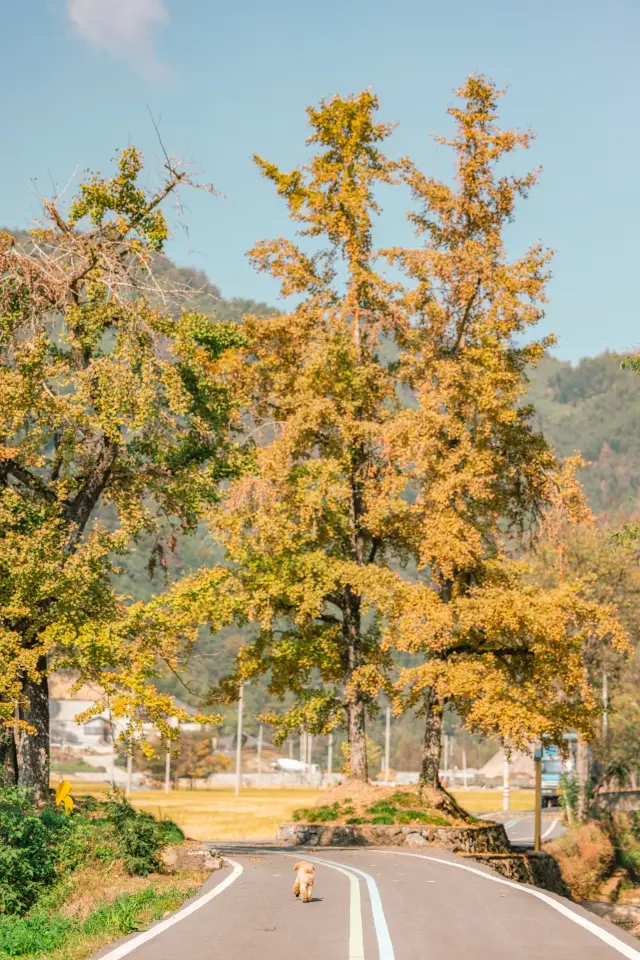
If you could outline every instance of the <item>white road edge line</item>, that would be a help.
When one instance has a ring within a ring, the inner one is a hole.
[[[395,956],[378,888],[375,880],[371,875],[350,865],[346,866],[336,862],[314,857],[307,857],[310,861],[320,863],[347,872],[352,872],[366,879],[378,945],[379,960],[395,960]]]
[[[358,878],[351,870],[320,860],[315,861],[322,863],[344,874],[350,880],[350,924],[348,960],[364,960],[364,944],[360,889]],[[286,854],[299,860],[300,855]],[[302,858],[314,861],[316,858]]]
[[[527,886],[496,876],[492,876],[482,871],[464,864],[460,864],[431,856],[394,851],[379,850],[378,852],[414,857],[431,861],[475,874],[488,881],[495,882],[515,889],[539,899],[576,924],[581,926],[629,960],[640,960],[640,952],[622,941],[608,931],[600,927],[586,918],[574,912],[563,904],[544,893]]]
[[[558,817],[552,820],[550,825],[541,836],[541,840],[545,840],[549,837],[556,825],[560,822]],[[528,835],[523,837],[512,837],[511,840],[515,843],[522,843],[533,842],[534,840],[533,836]]]
[[[232,873],[210,891],[198,897],[190,904],[154,926],[101,957],[100,960],[120,960],[141,946],[204,906],[229,887],[243,873],[243,867],[235,861],[224,858],[233,868]]]

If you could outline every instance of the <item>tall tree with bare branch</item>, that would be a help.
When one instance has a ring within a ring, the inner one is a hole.
[[[108,677],[114,694],[112,709],[131,716],[139,709],[159,718],[173,710],[170,699],[160,697],[151,681],[158,656],[176,659],[179,639],[156,641],[150,636],[110,633],[109,625],[125,616],[124,604],[111,587],[114,556],[130,548],[142,532],[173,524],[190,530],[217,498],[220,480],[233,474],[241,461],[231,435],[232,401],[217,372],[222,354],[241,340],[236,328],[180,308],[183,291],[159,287],[150,267],[169,235],[162,204],[190,181],[186,171],[168,158],[164,178],[156,193],[141,189],[142,155],[131,147],[119,154],[113,178],[89,175],[66,211],[58,201],[46,201],[44,222],[25,243],[0,234],[0,719],[8,731],[18,782],[45,798],[49,785],[49,718],[47,674],[55,665],[75,668],[84,679]],[[102,507],[111,513],[109,529],[95,517]]]

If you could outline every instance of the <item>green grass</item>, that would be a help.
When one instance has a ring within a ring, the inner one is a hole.
[[[63,774],[86,773],[104,773],[106,769],[102,766],[92,766],[81,760],[70,763],[59,763],[53,762],[51,766],[52,772]]]
[[[356,812],[347,799],[343,802],[337,801],[330,805],[322,805],[311,808],[301,808],[293,812],[292,819],[297,822],[320,823],[329,823],[344,820],[349,825],[376,824],[385,825],[405,825],[419,823],[437,826],[450,826],[450,820],[441,814],[418,807],[419,799],[415,794],[396,792],[389,798],[375,803],[364,812],[372,816],[362,814],[351,816]]]
[[[158,890],[154,884],[141,890],[120,896],[110,903],[99,905],[82,922],[37,908],[25,917],[0,917],[0,960],[17,957],[27,960],[82,960],[105,944],[121,937],[144,929],[167,912],[177,909],[195,890],[166,889]]]

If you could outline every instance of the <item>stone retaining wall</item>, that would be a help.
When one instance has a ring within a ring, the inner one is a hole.
[[[489,867],[506,878],[521,883],[526,883],[560,895],[566,897],[570,897],[570,892],[563,881],[557,861],[549,853],[529,851],[515,852],[509,853],[462,853],[458,855],[485,865]]]
[[[594,806],[599,809],[609,812],[634,812],[640,810],[640,791],[636,790],[621,791],[596,794],[593,800]]]
[[[372,824],[352,825],[284,823],[278,828],[277,841],[295,846],[398,846],[446,848],[455,852],[508,853],[510,849],[507,836],[502,824],[472,824],[467,826],[449,827],[431,826],[420,823],[400,826]]]

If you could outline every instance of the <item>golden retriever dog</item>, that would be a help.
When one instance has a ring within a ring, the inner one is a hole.
[[[294,864],[294,869],[297,873],[293,889],[294,895],[298,898],[302,893],[302,902],[311,902],[314,879],[315,869],[313,865],[304,861]]]

